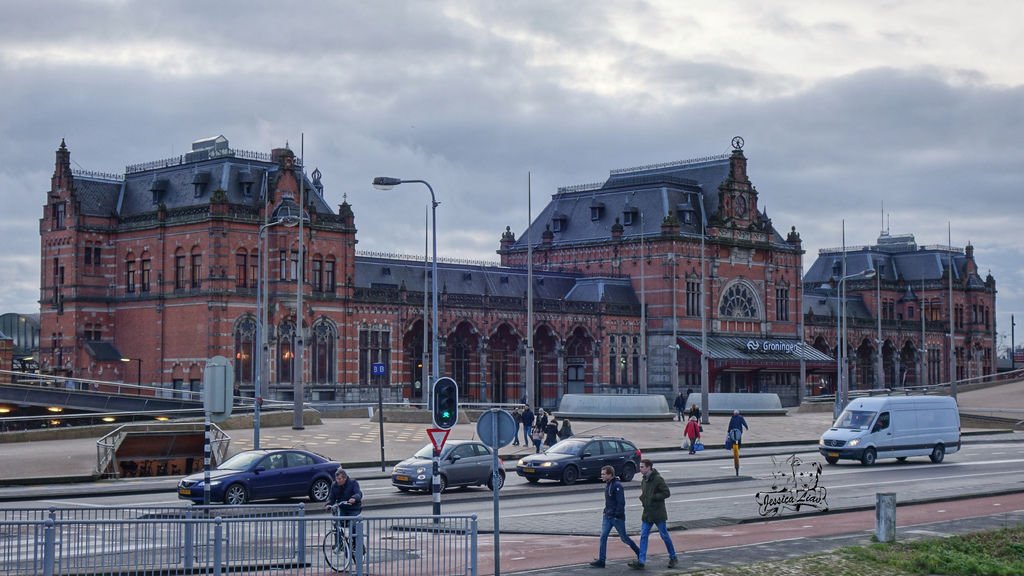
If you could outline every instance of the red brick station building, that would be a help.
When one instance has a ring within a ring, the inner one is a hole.
[[[140,383],[165,395],[200,389],[206,360],[216,355],[234,359],[238,393],[254,397],[261,333],[265,340],[264,397],[288,401],[299,388],[309,401],[351,401],[377,397],[373,363],[384,363],[387,400],[421,402],[424,388],[424,307],[432,278],[425,258],[357,251],[356,209],[345,200],[335,209],[326,202],[319,169],[309,174],[288,147],[261,153],[232,149],[223,136],[196,141],[186,155],[128,166],[122,175],[72,170],[69,148],[61,141],[41,221],[40,371],[73,379]],[[786,406],[798,403],[803,395],[831,391],[836,374],[836,293],[820,287],[834,278],[843,250],[823,251],[803,278],[801,237],[794,227],[781,234],[770,220],[750,179],[742,139],[735,138],[731,154],[613,171],[603,183],[560,187],[524,234],[496,231],[500,264],[439,260],[439,373],[456,379],[464,402],[514,402],[525,396],[528,322],[528,254],[532,253],[534,381],[531,395],[540,406],[555,407],[563,393],[674,393],[700,387],[702,340],[706,343],[711,392],[776,392]],[[917,247],[912,237],[882,235],[877,245],[846,249],[847,271],[878,269],[875,279],[846,281],[851,388],[897,387],[949,381],[949,313],[954,313],[956,370],[960,379],[995,372],[995,280],[979,277],[971,248]],[[300,259],[303,297],[296,310]],[[81,381],[79,386],[104,391],[102,384]],[[302,213],[303,227],[289,227]]]

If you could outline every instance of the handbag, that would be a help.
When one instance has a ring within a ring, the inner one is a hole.
[[[702,442],[703,441],[698,440],[693,443],[694,444],[693,448],[695,452],[698,452],[704,450],[704,446]]]

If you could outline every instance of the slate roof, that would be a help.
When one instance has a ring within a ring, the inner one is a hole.
[[[846,257],[846,269],[848,275],[871,269],[881,270],[881,282],[895,283],[901,280],[913,286],[922,282],[940,280],[946,277],[949,258],[952,253],[954,279],[960,280],[966,267],[967,256],[956,248],[944,247],[918,247],[912,239],[896,248],[881,241],[885,238],[884,234],[877,245],[847,248]],[[842,249],[837,250],[823,250],[804,276],[804,283],[819,285],[825,282],[831,282],[834,266],[842,261]],[[979,277],[975,276],[967,280],[979,287],[983,287],[984,283]]]
[[[704,162],[628,170],[614,171],[602,185],[561,187],[529,227],[529,239],[535,246],[540,244],[544,230],[550,227],[554,234],[553,245],[606,240],[610,237],[610,231],[617,218],[623,226],[623,237],[659,234],[662,219],[682,206],[694,213],[690,224],[680,219],[681,234],[699,234],[701,229],[701,210],[698,204],[700,191],[704,192],[704,209],[711,216],[717,209],[717,187],[728,176],[729,162],[727,156]],[[561,230],[555,232],[552,222],[556,215],[564,216],[564,225]],[[527,236],[525,231],[514,244],[513,249],[525,249]],[[627,209],[636,211],[633,224],[625,224],[623,214]],[[601,207],[598,219],[592,218],[592,204]]]
[[[261,208],[265,181],[268,187],[280,170],[279,164],[270,161],[270,155],[229,149],[223,137],[198,140],[196,144],[224,140],[215,154],[205,150],[195,151],[178,157],[127,167],[123,181],[110,180],[75,174],[76,194],[86,214],[104,216],[116,214],[122,219],[141,214],[154,212],[161,202],[170,210],[209,204],[212,193],[218,189],[225,191],[228,203]],[[308,175],[304,175],[307,210],[323,214],[334,214]],[[196,185],[200,185],[200,194],[196,195]],[[154,198],[153,189],[159,190],[159,194]],[[297,158],[296,169],[301,169]]]
[[[117,199],[121,191],[122,183],[118,181],[96,179],[75,175],[74,180],[75,195],[79,202],[82,213],[87,215],[108,217],[116,212]]]
[[[585,277],[579,274],[534,270],[534,298],[552,300],[564,299],[568,301],[605,303],[639,307],[639,300],[628,278]],[[486,295],[504,297],[524,298],[527,294],[528,280],[527,270],[519,268],[438,262],[439,291],[451,294]],[[423,291],[425,262],[365,256],[357,256],[355,267],[355,285],[361,288],[387,287],[392,288],[405,288],[412,291]],[[431,264],[426,263],[426,271],[430,272]]]
[[[893,236],[883,233],[876,244],[871,246],[848,247],[846,253],[846,265],[847,275],[852,275],[868,269],[881,270],[880,279],[883,284],[905,283],[906,287],[900,301],[915,301],[919,298],[916,289],[924,282],[942,281],[947,277],[949,261],[952,256],[953,272],[955,280],[962,281],[968,258],[961,250],[945,246],[919,247],[910,234]],[[834,271],[840,268],[843,255],[842,249],[823,249],[803,278],[804,286],[803,312],[818,315],[835,315],[836,305]],[[847,312],[852,317],[873,319],[861,296],[847,292]],[[966,279],[969,288],[985,288],[985,283],[976,273]],[[820,286],[827,282],[833,290],[823,290]],[[876,280],[868,280],[874,285]]]
[[[671,213],[679,219],[680,235],[701,235],[701,218],[709,218],[718,213],[718,187],[728,178],[730,165],[729,156],[723,155],[702,159],[611,171],[608,179],[602,184],[562,187],[551,199],[525,232],[518,237],[512,248],[526,250],[527,238],[535,246],[542,242],[542,234],[548,229],[552,230],[554,246],[609,240],[616,218],[623,227],[623,238],[660,235],[662,220]],[[785,243],[784,238],[773,229],[773,243]],[[624,216],[625,211],[633,211],[633,222],[628,224]],[[592,212],[593,207],[599,208],[598,215]]]

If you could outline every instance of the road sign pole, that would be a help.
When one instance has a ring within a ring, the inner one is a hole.
[[[439,459],[445,442],[450,432],[450,429],[428,428],[427,433],[433,447],[431,487],[432,502],[433,506],[434,523],[439,523],[439,516],[441,513],[441,492],[439,466]]]
[[[378,384],[378,409],[377,407],[379,426],[380,447],[381,467],[381,472],[385,472],[385,456],[384,433],[384,418],[382,400],[382,389],[384,376],[383,365],[381,365],[381,373],[377,376]]]
[[[435,446],[432,461],[432,479],[431,486],[433,514],[434,518],[433,520],[435,524],[439,523],[439,517],[441,513],[441,493],[439,467],[439,460],[441,451],[440,447]]]
[[[500,576],[500,525],[499,502],[499,483],[501,479],[499,471],[499,467],[498,446],[496,444],[492,449],[492,485],[493,507],[493,526],[494,549],[494,567],[496,576]],[[491,435],[491,439],[498,439],[498,418],[495,413],[491,419],[492,426]],[[499,410],[493,408],[489,411],[495,412]]]

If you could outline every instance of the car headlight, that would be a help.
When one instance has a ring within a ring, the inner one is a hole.
[[[859,445],[860,441],[860,439],[852,439],[854,440],[850,440],[848,443],[849,446],[855,446]]]
[[[526,466],[525,458],[518,460],[517,465],[518,466]]]
[[[426,468],[424,467],[418,467],[415,473],[418,474],[424,474],[426,470]]]
[[[820,438],[819,441],[819,446],[824,446],[825,444],[825,442],[823,438]]]
[[[221,480],[211,480],[210,482],[210,486],[212,487],[221,484]]]
[[[547,461],[543,463],[542,462],[541,467],[550,467],[554,466],[554,463],[550,461]]]

